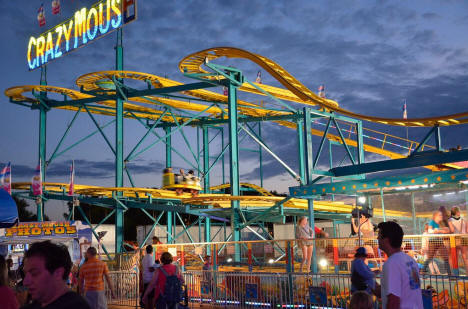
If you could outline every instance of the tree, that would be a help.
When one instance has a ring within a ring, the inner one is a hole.
[[[37,221],[37,215],[32,212],[28,210],[29,205],[27,201],[25,199],[21,199],[16,196],[12,196],[17,206],[19,219],[20,222],[24,222]],[[50,220],[48,216],[44,214],[44,221],[48,221]]]

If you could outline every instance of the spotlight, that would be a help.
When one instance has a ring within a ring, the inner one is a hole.
[[[275,263],[274,262],[274,260],[273,259],[269,259],[268,263],[271,264]]]
[[[231,263],[233,261],[232,258],[228,258],[227,261],[229,263]]]
[[[319,261],[319,265],[323,268],[326,268],[328,265],[328,261],[326,259],[322,259]]]
[[[359,196],[358,199],[358,201],[360,204],[364,204],[366,201],[366,197],[364,196]]]

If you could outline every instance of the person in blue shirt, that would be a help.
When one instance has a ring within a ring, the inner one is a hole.
[[[351,292],[353,293],[357,291],[365,291],[372,295],[375,288],[375,278],[374,273],[370,270],[369,266],[364,262],[367,257],[366,249],[363,247],[359,247],[356,251],[354,260],[351,265]]]
[[[449,256],[448,251],[443,242],[443,238],[440,236],[436,237],[430,237],[428,244],[428,256],[424,264],[422,271],[424,273],[426,273],[429,265],[433,260],[435,255],[439,252],[441,253],[441,256],[444,260],[444,265],[447,271],[447,275],[451,275],[451,271],[449,262],[448,257]],[[450,233],[449,227],[441,226],[444,220],[442,212],[439,210],[433,213],[433,218],[428,224],[428,234],[446,234]]]

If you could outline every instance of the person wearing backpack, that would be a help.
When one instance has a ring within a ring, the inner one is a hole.
[[[143,303],[147,303],[149,295],[153,290],[156,307],[156,309],[175,309],[177,304],[182,300],[182,286],[184,281],[177,266],[172,264],[173,258],[169,252],[165,252],[161,255],[160,259],[162,266],[159,267],[154,273],[150,283],[143,296]]]

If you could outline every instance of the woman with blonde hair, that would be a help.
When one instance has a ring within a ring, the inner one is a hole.
[[[300,217],[297,223],[296,231],[295,231],[298,247],[302,249],[303,257],[300,267],[300,272],[302,272],[305,264],[305,272],[309,272],[310,270],[314,241],[313,243],[314,233],[313,229],[309,226],[307,217],[303,216],[304,217]]]

